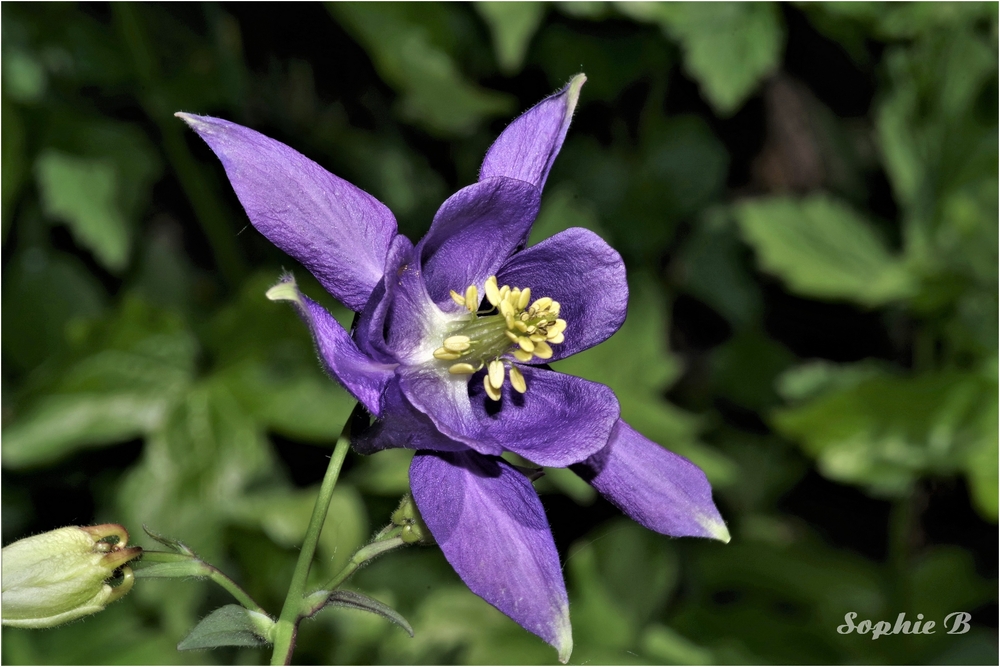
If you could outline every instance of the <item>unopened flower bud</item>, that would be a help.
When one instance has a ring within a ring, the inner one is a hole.
[[[424,523],[414,501],[408,492],[402,499],[398,508],[392,513],[391,520],[393,524],[402,528],[400,536],[404,543],[409,544],[421,543],[431,545],[436,543],[428,528]]]
[[[127,547],[128,533],[122,526],[115,524],[82,527],[73,525],[19,540],[2,548],[2,594],[2,624],[18,627],[33,628],[52,627],[102,610],[107,605],[125,595],[134,584],[134,576],[126,563],[142,554],[141,547]],[[113,588],[107,581],[121,573],[122,582]]]

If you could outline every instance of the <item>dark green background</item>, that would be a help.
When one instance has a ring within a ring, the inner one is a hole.
[[[571,474],[556,469],[537,482],[566,568],[578,664],[747,663],[997,663],[997,4],[714,4],[2,4],[3,438],[3,542],[66,524],[121,522],[148,548],[141,525],[184,541],[239,581],[274,614],[281,603],[327,455],[353,403],[318,367],[307,332],[290,308],[263,298],[284,267],[346,324],[351,318],[304,271],[251,228],[215,158],[172,113],[179,110],[225,117],[282,140],[387,203],[410,238],[418,239],[445,197],[475,180],[481,156],[506,123],[581,70],[588,76],[572,128],[547,185],[533,243],[571,225],[592,228],[623,253],[633,289],[628,321],[614,339],[557,367],[608,384],[621,398],[623,416],[644,434],[704,467],[734,538],[729,545],[656,536],[628,521]],[[375,615],[332,609],[303,624],[297,660],[304,663],[555,663],[555,651],[467,592],[436,548],[411,548],[383,557],[348,584],[394,606],[413,623],[415,639]],[[4,663],[261,663],[266,650],[175,651],[200,617],[230,600],[219,590],[195,581],[144,581],[122,601],[94,617],[49,631],[3,630]],[[321,542],[316,576],[332,572],[386,519],[406,487],[407,451],[350,457]],[[962,635],[866,637],[835,632],[848,611],[873,620],[972,612],[973,630]]]

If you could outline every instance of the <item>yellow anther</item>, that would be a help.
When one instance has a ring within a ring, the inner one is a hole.
[[[559,344],[563,343],[565,339],[564,334],[560,332],[557,334],[548,338],[548,342],[552,344]]]
[[[517,334],[512,331],[509,330],[504,332],[507,338],[508,338],[512,341],[510,342],[516,343],[518,342],[518,338]]]
[[[433,352],[433,356],[438,359],[443,360],[453,360],[458,359],[461,355],[458,353],[450,351],[443,347],[439,348]]]
[[[538,333],[533,333],[529,335],[529,339],[536,344],[542,342],[546,340],[546,336],[542,334]]]
[[[512,315],[506,315],[505,317],[505,321],[508,330],[513,330],[514,328],[514,324],[515,320],[514,320]]]
[[[514,328],[519,331],[523,333],[528,331],[528,326],[524,322],[520,320],[513,321]]]
[[[535,342],[534,355],[542,359],[548,359],[552,357],[553,353],[552,349],[547,342],[539,341],[540,342]]]
[[[558,317],[560,310],[560,303],[554,300],[550,306],[549,306],[548,310],[551,315]]]
[[[498,306],[499,311],[504,317],[511,318],[513,317],[515,312],[513,307],[508,300],[501,300]]]
[[[451,374],[462,375],[462,374],[469,375],[474,374],[478,369],[471,364],[467,363],[457,363],[448,368]]]
[[[489,382],[494,388],[499,389],[502,387],[504,379],[505,371],[503,363],[499,360],[492,360],[489,365],[488,376]]]
[[[549,297],[543,297],[538,299],[532,304],[531,308],[537,311],[541,311],[545,310],[553,303],[553,299]]]
[[[521,349],[527,352],[533,352],[535,348],[535,344],[527,337],[522,336],[517,338],[517,342]]]
[[[548,330],[550,335],[559,333],[563,332],[566,328],[566,321],[561,319],[556,319],[553,323],[549,325]]]
[[[517,367],[511,365],[510,372],[510,382],[513,388],[520,393],[525,393],[527,388],[524,377]]]
[[[464,307],[466,306],[466,302],[464,297],[454,290],[451,290],[450,293],[451,298],[459,305]]]
[[[515,349],[512,353],[514,357],[518,360],[522,362],[529,362],[532,358],[532,353],[519,349]]]
[[[492,400],[497,401],[501,400],[501,395],[500,390],[492,385],[490,381],[489,376],[484,376],[484,387],[487,394]]]
[[[486,297],[490,304],[495,307],[499,304],[501,299],[499,290],[497,284],[496,276],[490,276],[486,281],[484,287],[485,287]]]
[[[465,296],[465,304],[468,310],[473,313],[477,312],[479,303],[478,294],[478,290],[475,285],[471,285],[466,289]]]
[[[471,340],[468,336],[456,335],[445,339],[443,344],[444,350],[451,352],[462,352],[469,349],[471,345]]]
[[[508,285],[505,285],[500,288],[499,293],[499,298],[501,301],[506,300],[507,296],[510,294],[511,290]]]
[[[518,301],[517,306],[519,310],[523,310],[527,307],[529,302],[530,302],[531,292],[530,288],[526,288],[520,293]]]

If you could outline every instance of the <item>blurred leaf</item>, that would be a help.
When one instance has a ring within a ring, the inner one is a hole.
[[[451,11],[444,6],[422,8],[419,12],[398,4],[328,3],[327,7],[337,20],[346,26],[367,50],[381,76],[400,93],[399,110],[404,119],[422,124],[426,129],[443,136],[469,134],[486,119],[513,112],[513,100],[507,95],[484,89],[466,79],[450,54],[434,41],[434,33],[446,28],[442,13]]]
[[[546,11],[546,6],[541,2],[501,2],[485,1],[474,5],[490,29],[493,40],[494,49],[501,71],[508,75],[513,74],[520,70],[531,39],[538,28]]]
[[[719,394],[745,408],[761,411],[774,405],[779,399],[774,387],[774,379],[796,360],[791,352],[777,342],[755,330],[736,335],[713,351],[711,362],[714,382]]]
[[[600,635],[605,622],[612,623],[608,616],[617,618],[624,623],[622,633],[630,638],[627,643],[631,643],[645,624],[666,602],[676,584],[679,567],[675,553],[665,538],[641,527],[627,519],[617,519],[597,529],[572,547],[566,561],[566,568],[574,587],[575,599],[574,620],[584,635],[589,634],[580,616],[580,606],[587,606],[589,597],[594,596],[594,624],[590,626],[590,632]],[[614,643],[617,630],[608,632],[599,640]]]
[[[755,248],[761,269],[781,277],[792,291],[807,296],[834,299],[845,299],[869,306],[876,306],[910,296],[914,289],[913,280],[900,260],[893,257],[864,221],[842,203],[824,196],[814,196],[800,200],[777,197],[748,201],[736,207],[736,214],[745,239]]]
[[[549,21],[543,27],[533,42],[529,55],[531,64],[537,65],[546,73],[549,86],[554,89],[562,86],[575,74],[582,72],[589,78],[582,94],[583,103],[597,101],[613,103],[637,80],[661,80],[670,69],[672,62],[667,45],[655,35],[602,32],[594,34],[560,22]],[[554,3],[555,8],[566,14],[566,2]],[[602,3],[588,2],[579,4],[595,8]],[[561,158],[556,163],[557,170],[566,158]],[[570,137],[579,134],[571,129]],[[514,3],[519,6],[525,3]]]
[[[616,5],[617,9],[634,19],[658,24],[667,36],[678,41],[684,52],[685,69],[700,83],[703,94],[719,115],[727,116],[735,112],[754,91],[758,83],[776,69],[783,54],[785,37],[778,7],[771,3],[742,3],[730,2],[707,4],[690,2],[674,3],[630,2]]]
[[[405,618],[389,606],[368,596],[350,590],[336,590],[331,592],[327,602],[327,606],[345,608],[368,612],[379,616],[397,625],[407,632],[412,639],[414,631]]]
[[[260,528],[275,543],[286,548],[297,548],[305,535],[318,492],[317,488],[298,490],[284,489],[247,495],[229,507],[230,518],[244,525]],[[356,490],[347,485],[339,485],[333,494],[319,542],[320,559],[324,564],[322,570],[329,571],[330,577],[346,564],[355,550],[363,545],[368,534],[368,517],[363,503]]]
[[[904,378],[885,375],[863,376],[852,386],[833,388],[800,406],[777,411],[771,420],[778,431],[801,444],[806,451],[817,458],[820,472],[835,480],[865,485],[878,494],[898,495],[907,492],[917,476],[954,473],[971,450],[992,446],[983,440],[991,435],[988,430],[981,431],[977,423],[996,396],[996,385],[978,375],[951,371]]]
[[[184,541],[210,563],[224,563],[222,526],[242,503],[248,486],[274,474],[269,447],[254,423],[223,384],[209,379],[193,385],[167,416],[162,426],[147,437],[142,458],[128,470],[118,490],[119,504],[129,523],[155,525],[165,533],[184,536]]]
[[[144,665],[203,664],[203,659],[177,654],[175,642],[157,628],[151,627],[146,623],[147,615],[137,607],[134,591],[122,601],[107,608],[99,614],[77,623],[71,623],[39,633],[31,630],[3,627],[3,664],[94,665]],[[109,642],[113,642],[113,650],[109,649]]]
[[[0,174],[0,200],[2,204],[0,211],[0,223],[2,227],[0,238],[4,244],[12,222],[12,218],[18,194],[26,176],[26,139],[24,125],[16,108],[4,97],[2,103],[2,139],[0,147],[3,168]]]
[[[400,496],[409,490],[409,467],[415,450],[398,448],[382,451],[370,456],[363,456],[350,473],[350,479],[354,484],[367,493],[384,496]]]
[[[50,463],[82,447],[93,447],[130,440],[147,432],[161,423],[168,403],[160,398],[122,394],[85,395],[76,394],[51,397],[43,401],[14,424],[4,429],[3,465],[12,469],[22,469]]]
[[[415,633],[412,639],[393,633],[382,646],[381,660],[389,664],[437,664],[445,662],[460,662],[468,664],[550,664],[555,658],[554,650],[540,639],[526,632],[490,605],[470,592],[464,585],[437,586],[425,594],[417,611],[411,616]]]
[[[46,387],[43,374],[36,377],[41,384],[32,391],[36,396],[4,430],[3,462],[5,466],[17,468],[35,466],[53,461],[79,448],[112,444],[148,434],[158,428],[190,380],[193,371],[194,343],[185,331],[171,331],[172,323],[157,319],[158,315],[139,301],[126,299],[112,320],[92,325],[90,332],[80,331],[83,338],[90,336],[106,348],[82,358],[48,377],[54,382]]]
[[[16,101],[26,103],[36,102],[44,95],[49,80],[41,62],[29,52],[15,48],[4,48],[3,53],[3,86],[5,101],[7,96]]]
[[[640,643],[644,653],[659,664],[686,665],[708,665],[714,663],[711,651],[695,644],[670,628],[659,624],[652,624],[644,630]]]
[[[46,151],[40,155],[36,164],[36,172],[43,203],[47,214],[68,224],[79,242],[91,250],[106,267],[117,272],[124,269],[128,260],[130,233],[129,225],[116,205],[118,183],[114,167],[104,160],[77,157],[54,151]]]
[[[21,370],[32,368],[66,346],[66,325],[77,318],[100,314],[106,300],[105,292],[100,284],[75,257],[58,253],[49,253],[38,248],[28,248],[16,255],[5,268],[2,288],[6,314],[2,321],[3,332],[2,341],[6,362]]]
[[[258,633],[258,628],[252,616],[252,612],[238,605],[231,604],[216,609],[203,619],[198,624],[177,646],[177,650],[192,650],[216,648],[226,646],[260,646],[267,643]]]
[[[685,242],[681,255],[684,288],[694,296],[711,306],[736,327],[750,327],[759,320],[763,306],[761,294],[747,268],[749,264],[743,256],[745,249],[727,211],[717,208],[707,211],[695,225],[691,235]]]

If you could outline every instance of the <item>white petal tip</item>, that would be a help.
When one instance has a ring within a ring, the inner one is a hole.
[[[568,85],[567,98],[566,102],[569,113],[572,114],[576,107],[581,89],[587,78],[585,74],[580,73],[572,77]]]
[[[561,664],[566,664],[570,659],[573,649],[573,642],[572,631],[568,616],[568,608],[564,616],[564,620],[558,632],[556,642],[553,644],[558,652],[558,659]]]
[[[731,540],[731,536],[727,527],[721,520],[710,519],[703,522],[704,527],[708,533],[708,537],[719,540],[724,543],[729,543]]]
[[[269,289],[266,293],[266,297],[272,301],[288,301],[297,303],[301,303],[300,294],[294,279],[281,282]]]

